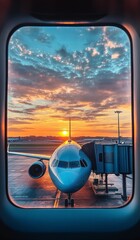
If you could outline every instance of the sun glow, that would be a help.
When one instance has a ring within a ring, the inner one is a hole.
[[[68,131],[64,130],[62,132],[62,136],[68,136]]]

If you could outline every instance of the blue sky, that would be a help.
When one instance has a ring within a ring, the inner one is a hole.
[[[114,136],[117,134],[116,127],[116,117],[114,112],[117,108],[123,111],[121,122],[123,131],[123,135],[131,135],[131,67],[130,44],[129,38],[125,32],[119,28],[115,27],[73,27],[23,27],[17,30],[10,38],[8,49],[8,63],[9,95],[8,99],[9,135],[38,135],[38,133],[48,135],[57,135],[60,129],[67,129],[66,122],[69,114],[75,122],[73,127],[74,135],[110,135]],[[53,128],[49,129],[50,123]]]

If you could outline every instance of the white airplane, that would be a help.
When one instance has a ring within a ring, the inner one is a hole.
[[[8,154],[29,157],[38,159],[38,161],[34,162],[30,167],[28,171],[30,176],[35,179],[37,179],[43,176],[44,175],[46,170],[46,166],[43,161],[48,160],[49,161],[48,165],[48,169],[50,177],[57,188],[68,195],[68,197],[65,201],[65,206],[71,205],[73,208],[74,204],[74,199],[71,198],[72,194],[73,193],[81,189],[85,184],[88,179],[92,169],[92,163],[89,157],[84,152],[79,144],[72,140],[71,139],[71,120],[69,120],[69,139],[62,144],[53,152],[52,156],[50,156],[35,154],[16,152],[10,152],[8,149]]]

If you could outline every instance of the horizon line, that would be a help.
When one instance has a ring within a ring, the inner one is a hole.
[[[69,138],[66,136],[61,136],[49,135],[45,136],[35,135],[29,135],[25,136],[9,136],[6,138],[30,138],[28,137],[35,138],[41,138],[39,137],[43,138],[47,138],[49,137],[54,138],[52,137],[57,138]],[[95,136],[83,135],[79,136],[73,136],[73,138],[81,138],[85,137],[94,138],[118,138],[118,136],[97,136],[99,135]],[[132,138],[132,136],[119,136],[122,138]]]

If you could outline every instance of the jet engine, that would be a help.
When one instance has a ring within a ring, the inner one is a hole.
[[[45,174],[46,169],[46,165],[41,161],[36,161],[38,162],[34,162],[29,168],[28,172],[31,177],[35,179],[37,179],[41,177]]]

